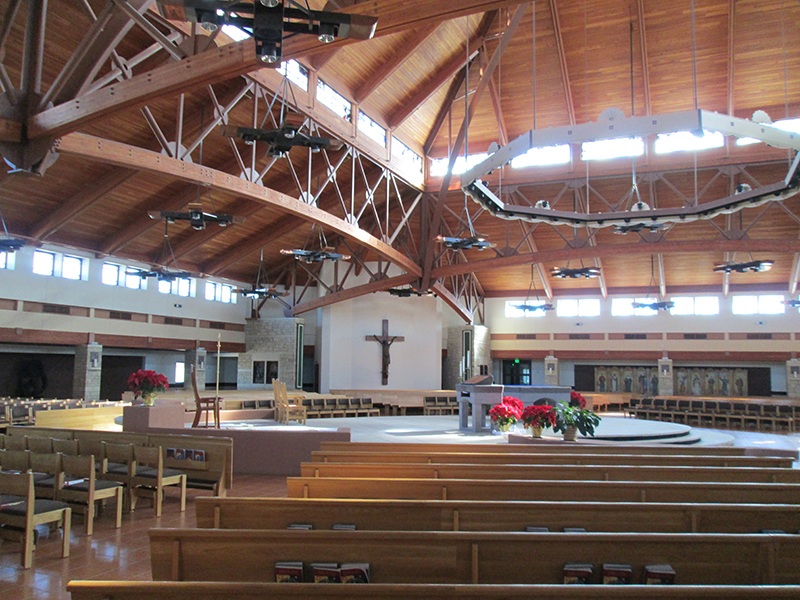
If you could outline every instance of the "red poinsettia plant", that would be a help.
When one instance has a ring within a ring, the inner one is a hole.
[[[152,370],[144,370],[140,369],[129,376],[128,381],[128,386],[129,390],[134,391],[134,398],[150,395],[156,392],[162,392],[169,388],[168,379],[164,376]]]
[[[522,410],[522,421],[526,428],[537,427],[544,429],[554,426],[556,421],[556,412],[554,407],[549,405],[531,405]]]
[[[508,396],[503,398],[502,402],[494,406],[489,410],[489,414],[493,422],[499,423],[497,425],[503,426],[515,424],[520,418],[522,414],[522,402],[516,398]]]
[[[586,399],[579,393],[574,390],[570,392],[570,399],[569,406],[584,409],[586,408]]]

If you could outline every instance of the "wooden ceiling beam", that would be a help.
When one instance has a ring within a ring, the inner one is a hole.
[[[729,0],[728,28],[727,51],[727,114],[733,116],[734,114],[734,82],[735,70],[734,66],[735,56],[735,0]],[[641,2],[644,0],[638,0]]]
[[[372,293],[384,291],[394,287],[412,284],[416,278],[412,275],[406,274],[385,279],[381,279],[365,284],[335,292],[307,302],[295,305],[292,309],[292,315],[294,316],[343,301],[352,299]]]
[[[490,79],[489,90],[492,105],[498,125],[499,145],[504,147],[508,142],[508,136],[507,129],[502,111],[501,101],[499,87],[493,78]],[[480,52],[480,60],[482,68],[485,68],[487,63],[486,52]]]
[[[80,60],[72,66],[69,76],[57,95],[51,100],[57,105],[72,100],[84,93],[116,47],[134,25],[133,21],[121,10],[115,5],[109,18],[99,33],[93,34],[91,30],[86,33],[90,43]],[[154,0],[129,0],[129,4],[138,12],[143,13]]]
[[[361,85],[355,92],[354,97],[356,103],[361,103],[368,97],[401,67],[435,32],[439,24],[435,23],[414,31],[411,35],[402,42],[400,49],[393,54],[391,58],[379,66]]]
[[[644,0],[637,0],[639,39],[640,43],[642,67],[643,86],[645,105],[645,109],[647,116],[652,114],[650,90],[649,71],[648,57],[646,37],[646,30],[644,8]]]
[[[467,69],[469,65],[464,65],[452,80],[444,101],[439,110],[423,147],[423,154],[427,157],[430,153],[432,147],[443,125],[445,120],[452,110],[452,106],[458,93],[465,82]]]
[[[472,323],[474,319],[474,313],[467,308],[440,282],[436,282],[431,286],[431,290],[441,298],[445,304],[449,306],[467,323]]]
[[[28,235],[33,239],[44,240],[56,232],[70,220],[83,213],[117,187],[124,184],[139,173],[128,169],[113,168],[103,176],[92,181],[91,185],[84,188],[69,198],[55,210],[30,228]]]
[[[403,101],[400,108],[388,121],[390,128],[394,129],[400,125],[415,111],[421,106],[448,81],[455,76],[464,65],[468,65],[479,52],[496,18],[496,13],[485,15],[474,36],[469,41],[470,55],[467,59],[462,48],[447,63],[437,70],[437,74],[417,88],[410,99]]]
[[[800,252],[800,239],[779,239],[753,239],[731,240],[726,239],[710,240],[677,241],[673,242],[662,241],[651,243],[628,243],[604,244],[596,247],[566,248],[555,250],[541,251],[535,254],[518,254],[512,256],[473,260],[468,263],[460,263],[434,268],[430,276],[437,279],[471,272],[475,273],[492,270],[529,264],[533,262],[554,262],[572,260],[613,257],[651,252],[671,254],[722,252],[758,252],[791,253]]]
[[[116,45],[117,35],[110,42],[108,34],[98,37],[106,41],[105,45],[97,42],[98,50],[87,54],[90,58],[102,53],[102,59],[82,67],[82,77],[74,77],[76,83],[65,87],[57,106],[34,115],[29,119],[28,134],[30,138],[62,135],[127,108],[136,107],[159,98],[189,91],[195,88],[227,80],[263,68],[264,64],[255,54],[255,41],[251,39],[212,49],[176,62],[171,62],[123,82],[105,87],[76,98],[78,81],[84,85],[87,79],[91,79]],[[451,0],[445,3],[432,0],[414,3],[414,10],[409,10],[407,0],[386,0],[380,3],[369,2],[352,6],[347,12],[379,17],[375,36],[392,34],[477,13],[523,3],[522,0]],[[315,36],[305,35],[287,39],[283,47],[284,59],[298,58],[338,46],[360,41],[351,39],[338,40],[329,45],[321,45]],[[132,21],[120,11],[128,27],[132,26]],[[153,0],[136,0],[136,7]]]
[[[431,282],[431,272],[436,253],[435,244],[435,238],[439,233],[453,168],[465,138],[468,127],[484,92],[504,52],[516,31],[527,7],[522,6],[517,8],[514,15],[500,39],[498,46],[495,50],[476,88],[451,151],[447,173],[443,179],[432,217],[423,260],[423,271],[420,285],[420,289],[428,289]]]
[[[566,53],[562,36],[559,15],[557,5],[557,0],[550,0],[550,6],[554,29],[554,34],[561,75],[563,91],[570,125],[576,124],[575,112],[566,58]]]
[[[73,156],[178,179],[194,184],[207,185],[209,189],[227,192],[267,204],[273,208],[327,228],[369,248],[408,272],[421,275],[421,268],[409,258],[385,243],[364,232],[358,227],[315,207],[265,187],[216,170],[182,161],[120,143],[83,134],[74,133],[59,139],[56,145],[58,151]]]

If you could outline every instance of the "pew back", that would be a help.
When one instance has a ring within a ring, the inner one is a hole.
[[[649,445],[600,445],[583,442],[576,444],[459,444],[437,443],[400,443],[323,441],[320,446],[321,450],[360,452],[358,451],[381,452],[409,451],[414,452],[470,452],[511,453],[535,453],[550,452],[558,454],[591,452],[601,454],[688,454],[738,456],[749,455],[748,449],[730,446],[711,447],[701,446]]]
[[[800,470],[738,467],[639,466],[635,465],[520,465],[504,464],[490,465],[444,464],[314,463],[302,463],[300,476],[307,477],[389,478],[478,479],[506,479],[640,481],[750,482],[759,483],[787,483],[800,484]]]
[[[638,482],[549,480],[502,480],[394,479],[289,477],[287,481],[287,496],[298,498],[332,498],[466,500],[493,500],[552,501],[565,502],[580,501],[590,498],[598,502],[645,502],[795,504],[800,496],[800,484],[776,484],[699,482]]]
[[[73,600],[230,600],[328,600],[332,599],[357,600],[526,600],[533,598],[540,600],[762,600],[796,599],[800,594],[800,586],[573,586],[555,585],[495,586],[415,584],[398,585],[384,584],[334,586],[322,586],[314,584],[243,583],[221,582],[139,582],[117,581],[71,581],[67,587]]]
[[[614,464],[639,465],[667,465],[772,468],[792,468],[793,458],[781,457],[681,455],[667,455],[603,454],[595,453],[590,449],[584,449],[586,454],[522,453],[457,452],[379,452],[366,452],[330,451],[324,450],[312,451],[312,462],[339,463],[425,463],[446,464],[450,463],[471,464],[589,464],[595,465]]]
[[[644,565],[668,563],[674,568],[681,583],[693,585],[800,585],[800,536],[767,534],[741,535],[728,534],[532,533],[323,531],[271,531],[188,529],[150,529],[152,579],[168,581],[275,581],[274,562],[290,560],[303,562],[307,568],[311,562],[369,562],[372,581],[376,583],[407,583],[554,584],[563,581],[564,563],[592,559],[593,564],[626,563],[634,567],[634,583],[641,583]]]
[[[582,527],[591,532],[731,533],[757,533],[764,530],[800,531],[800,505],[643,503],[579,502],[519,502],[412,500],[365,500],[198,497],[195,502],[197,526],[201,528],[281,530],[298,523],[311,524],[315,530],[328,530],[338,523],[354,524],[358,530],[426,531],[524,531],[527,526],[547,527],[555,533],[566,527]]]

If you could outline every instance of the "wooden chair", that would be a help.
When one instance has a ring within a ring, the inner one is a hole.
[[[86,529],[86,535],[93,535],[93,525],[97,504],[108,498],[116,498],[116,528],[121,528],[124,486],[118,481],[96,479],[95,458],[91,455],[86,456],[62,456],[62,468],[66,482],[61,489],[58,495],[58,499],[75,507],[81,512],[85,511]]]
[[[27,440],[27,449],[33,452],[43,454],[53,452],[51,437],[25,436]]]
[[[209,428],[209,413],[213,415],[214,428],[220,428],[220,421],[219,408],[222,398],[217,396],[207,397],[200,397],[197,384],[196,370],[192,366],[192,382],[196,408],[195,416],[192,425],[193,429],[199,427],[203,412],[206,416],[205,421],[205,427]]]
[[[52,441],[53,452],[58,452],[66,455],[75,456],[79,455],[79,444],[78,440],[72,439],[61,439],[53,438]]]
[[[13,436],[5,434],[0,434],[0,441],[2,444],[2,448],[6,450],[17,451],[22,451],[27,450],[27,440],[26,436]]]
[[[56,453],[43,453],[29,452],[29,467],[34,476],[35,492],[36,497],[57,500],[59,491],[63,485],[64,477],[61,459],[63,455]]]
[[[276,379],[272,379],[275,400],[277,421],[286,425],[291,421],[296,421],[305,424],[307,417],[307,412],[305,406],[289,403],[288,394],[285,384]]]
[[[131,511],[135,508],[137,497],[153,497],[156,518],[162,515],[163,491],[164,487],[175,485],[180,486],[180,492],[181,512],[185,511],[187,476],[185,472],[176,469],[164,468],[163,463],[163,455],[161,447],[154,447],[134,446],[134,458],[136,467],[130,480],[131,496]]]
[[[113,481],[123,485],[127,493],[127,497],[124,503],[127,507],[128,511],[132,511],[131,480],[132,474],[136,468],[136,463],[134,457],[134,448],[133,444],[114,444],[106,442],[101,443],[102,450],[100,466],[95,465],[96,470],[99,474],[99,478],[105,480]]]
[[[59,523],[62,528],[62,557],[69,557],[70,543],[71,510],[68,504],[58,501],[35,498],[33,473],[16,474],[0,473],[0,497],[4,502],[0,507],[0,524],[18,530],[22,547],[21,566],[26,569],[31,567],[33,550],[35,545],[35,530],[38,525],[48,523]]]

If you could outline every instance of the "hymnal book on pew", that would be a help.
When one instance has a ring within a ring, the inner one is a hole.
[[[287,528],[287,529],[292,530],[313,530],[313,526],[312,524],[302,523],[291,523]]]
[[[525,531],[528,532],[535,532],[539,533],[548,532],[550,531],[548,527],[538,526],[527,526]]]
[[[630,584],[632,580],[632,569],[631,565],[623,564],[617,564],[605,563],[603,566],[603,584],[610,585],[623,585]]]
[[[662,564],[660,565],[649,565],[645,567],[645,583],[648,585],[673,585],[675,582],[675,578],[676,574],[673,568],[667,564]]]
[[[303,563],[298,561],[286,561],[284,562],[276,562],[274,568],[275,572],[276,582],[281,583],[303,583]]]
[[[593,565],[585,563],[567,563],[563,569],[564,584],[591,584],[593,575]]]
[[[206,458],[205,451],[203,450],[194,450],[194,456],[193,460],[197,462],[205,462]]]
[[[585,533],[587,532],[585,528],[581,527],[563,527],[562,531],[565,533]]]
[[[356,525],[354,524],[348,524],[336,523],[332,525],[332,530],[352,531],[356,530]]]
[[[369,563],[343,563],[340,568],[341,583],[369,583],[370,578]]]
[[[341,583],[341,575],[338,563],[311,563],[313,578],[314,583]]]

